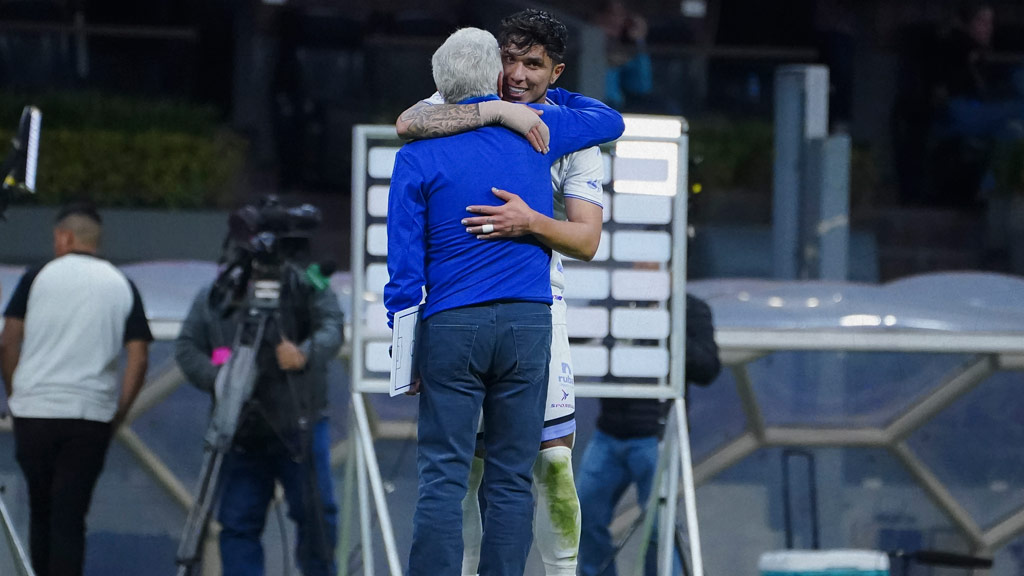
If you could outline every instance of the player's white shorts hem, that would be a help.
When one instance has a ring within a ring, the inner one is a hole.
[[[549,372],[548,392],[545,407],[545,421],[541,441],[547,441],[567,436],[576,430],[575,411],[574,374],[571,361],[567,328],[565,322],[565,302],[556,296],[552,308],[553,323],[552,329],[551,358]]]

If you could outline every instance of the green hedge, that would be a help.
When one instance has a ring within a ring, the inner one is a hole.
[[[761,191],[771,194],[773,179],[774,145],[773,126],[769,121],[736,120],[717,118],[695,120],[689,123],[689,152],[691,158],[700,158],[701,162],[695,168],[694,178],[700,181],[706,191],[733,190]],[[855,144],[851,153],[851,202],[870,201],[878,184],[878,173],[872,150]]]
[[[79,130],[112,130],[128,132],[141,132],[161,130],[200,135],[210,135],[223,125],[215,108],[204,105],[172,100],[152,100],[91,92],[53,92],[37,94],[10,92],[0,92],[0,126],[15,126],[24,106],[33,104],[43,112],[45,128]]]
[[[1009,196],[1024,196],[1024,140],[1012,140],[997,143],[993,148],[992,155],[992,169],[997,193]]]
[[[102,206],[195,209],[225,207],[231,204],[234,187],[242,172],[247,151],[247,141],[224,128],[212,108],[168,101],[149,101],[92,94],[56,94],[29,96],[0,93],[0,137],[9,142],[23,106],[32,103],[43,111],[36,195],[18,201],[58,204],[75,199],[87,198]]]
[[[773,159],[773,130],[770,123],[753,121],[736,121],[724,119],[708,119],[690,123],[689,132],[690,139],[689,152],[691,159],[699,159],[694,176],[699,179],[706,190],[735,189],[760,190],[766,187],[770,191]]]

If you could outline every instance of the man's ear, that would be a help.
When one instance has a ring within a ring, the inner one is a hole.
[[[499,74],[497,81],[497,88],[496,92],[499,99],[503,97],[503,77],[504,75],[502,70]]]
[[[565,63],[560,63],[555,65],[552,72],[551,77],[549,84],[553,85],[557,80],[563,72],[565,68]]]

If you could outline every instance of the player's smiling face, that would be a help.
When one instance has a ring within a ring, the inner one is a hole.
[[[557,79],[564,69],[564,63],[555,64],[542,45],[534,45],[525,50],[516,45],[502,47],[502,58],[504,74],[502,98],[507,101],[526,103],[543,102],[548,89]]]

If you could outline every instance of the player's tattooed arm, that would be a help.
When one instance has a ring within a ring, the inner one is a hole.
[[[548,128],[541,120],[542,111],[531,107],[495,100],[490,100],[479,103],[457,105],[447,104],[430,104],[420,101],[401,114],[396,122],[396,131],[402,139],[416,139],[433,138],[457,134],[492,124],[504,126],[524,137],[537,152],[547,152],[550,136]]]
[[[443,104],[431,105],[423,102],[419,102],[400,114],[395,128],[402,139],[413,139],[432,138],[457,134],[481,127],[483,125],[478,105],[474,104],[459,105],[451,104]]]

